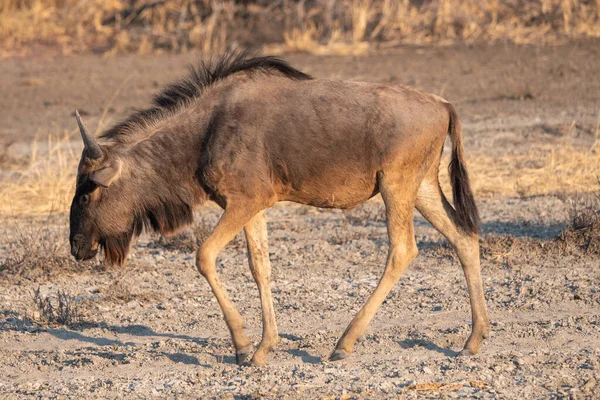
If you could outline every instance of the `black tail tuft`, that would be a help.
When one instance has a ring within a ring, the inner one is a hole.
[[[453,106],[448,104],[450,119],[448,133],[451,139],[452,145],[452,155],[449,170],[453,193],[453,201],[457,216],[457,223],[461,229],[467,233],[471,233],[475,234],[479,232],[480,219],[477,207],[470,186],[469,177],[466,168],[463,151],[461,123]]]

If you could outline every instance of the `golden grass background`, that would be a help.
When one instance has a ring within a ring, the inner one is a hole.
[[[600,0],[315,0],[242,1],[204,0],[0,0],[0,55],[25,54],[34,46],[52,46],[65,54],[89,51],[106,53],[174,51],[183,52],[193,49],[205,53],[225,51],[233,47],[266,46],[269,52],[303,51],[320,54],[353,54],[379,48],[386,48],[402,43],[438,43],[506,40],[517,43],[549,43],[568,38],[600,37]]]

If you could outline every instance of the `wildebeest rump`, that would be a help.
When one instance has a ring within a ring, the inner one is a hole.
[[[473,328],[462,354],[475,354],[490,330],[480,274],[478,232],[479,219],[465,167],[460,123],[454,108],[443,99],[399,84],[348,82],[314,79],[274,57],[253,57],[245,52],[226,55],[214,64],[191,69],[189,77],[171,85],[155,97],[153,107],[139,112],[102,134],[98,141],[87,133],[78,113],[77,118],[85,145],[78,171],[77,186],[71,209],[71,251],[78,260],[92,258],[101,247],[108,262],[123,264],[133,238],[147,228],[167,235],[192,222],[194,208],[210,199],[225,209],[219,223],[197,252],[197,267],[214,292],[231,333],[239,364],[249,356],[253,346],[243,330],[242,317],[229,299],[216,273],[215,262],[220,251],[241,229],[245,229],[251,271],[259,289],[263,316],[263,338],[251,361],[263,366],[268,352],[277,344],[278,336],[270,289],[270,276],[265,209],[280,201],[291,201],[319,207],[352,208],[380,193],[385,203],[390,244],[386,268],[377,288],[346,329],[330,359],[346,358],[387,295],[417,253],[413,227],[414,207],[455,246],[465,274],[472,307]],[[450,168],[454,207],[446,200],[437,180],[441,154],[447,135],[453,144]]]

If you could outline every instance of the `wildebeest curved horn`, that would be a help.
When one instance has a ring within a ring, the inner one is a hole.
[[[76,118],[80,131],[84,144],[84,146],[87,152],[87,156],[92,159],[100,159],[103,155],[101,148],[95,140],[94,137],[89,135],[85,126],[78,111],[79,110],[75,110],[75,114]]]

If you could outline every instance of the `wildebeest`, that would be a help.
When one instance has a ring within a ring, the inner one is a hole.
[[[475,354],[490,331],[480,273],[478,233],[479,218],[465,166],[460,122],[452,105],[440,98],[402,85],[315,79],[293,68],[279,58],[239,52],[221,57],[217,62],[192,68],[188,77],[167,87],[153,99],[153,107],[133,114],[129,119],[104,132],[98,140],[88,134],[77,112],[77,119],[85,146],[78,169],[77,184],[70,215],[70,250],[77,260],[91,259],[101,247],[108,262],[121,264],[125,261],[132,239],[146,229],[167,235],[192,222],[194,208],[210,199],[225,209],[219,222],[197,252],[197,269],[207,280],[218,301],[231,334],[239,364],[250,355],[253,345],[244,332],[242,317],[228,297],[216,273],[215,262],[220,251],[244,228],[250,268],[259,290],[263,319],[262,340],[251,361],[264,366],[269,351],[279,342],[270,288],[270,268],[265,210],[280,201],[290,201],[318,207],[352,209],[381,192],[386,209],[389,244],[387,263],[379,284],[343,334],[329,360],[338,360],[347,357],[397,280],[418,253],[413,230],[413,208],[417,208],[424,217],[449,240],[456,249],[465,274],[472,310],[472,332],[461,354]],[[439,185],[438,173],[444,142],[449,135],[452,145],[450,168],[454,207],[447,201]]]

